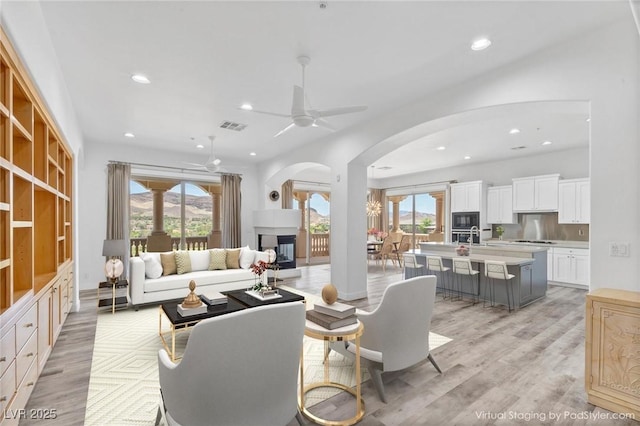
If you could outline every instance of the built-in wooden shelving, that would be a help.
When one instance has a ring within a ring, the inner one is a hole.
[[[25,69],[0,26],[0,344],[0,386],[2,393],[0,404],[2,411],[20,412],[28,399],[38,374],[25,372],[41,372],[64,321],[71,308],[73,299],[72,180],[73,157]],[[37,341],[37,353],[33,353],[27,358],[16,358],[29,342]],[[18,424],[16,418],[0,418],[0,426]]]

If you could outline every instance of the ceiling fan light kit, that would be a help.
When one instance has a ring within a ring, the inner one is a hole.
[[[336,130],[323,118],[333,116],[363,111],[367,109],[367,106],[352,106],[340,107],[322,110],[318,110],[307,108],[305,89],[305,68],[310,62],[310,57],[302,55],[296,59],[302,68],[302,86],[294,85],[291,113],[286,114],[255,110],[255,109],[240,108],[244,110],[262,114],[289,118],[292,122],[273,136],[278,137],[295,126],[302,127],[322,127],[334,131]]]

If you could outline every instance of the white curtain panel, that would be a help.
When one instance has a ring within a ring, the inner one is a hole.
[[[281,203],[282,209],[293,209],[293,184],[294,184],[293,180],[287,180],[282,184],[281,191]]]

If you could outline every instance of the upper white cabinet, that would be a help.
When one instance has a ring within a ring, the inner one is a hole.
[[[590,182],[587,177],[586,179],[581,179],[563,180],[559,182],[559,196],[558,219],[558,223],[579,223],[588,224],[590,221]]]
[[[511,224],[516,223],[516,216],[513,212],[512,191],[512,185],[507,186],[499,186],[487,188],[487,223],[492,224]]]
[[[484,198],[486,190],[486,185],[481,181],[474,181],[470,182],[451,184],[451,212],[482,212],[482,201]]]
[[[521,178],[513,178],[513,212],[519,212],[558,211],[558,194],[559,174]]]

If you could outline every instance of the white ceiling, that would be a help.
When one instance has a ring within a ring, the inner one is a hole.
[[[629,3],[600,1],[520,2],[437,2],[329,1],[323,10],[317,1],[202,2],[162,1],[67,2],[45,1],[40,5],[86,141],[106,143],[127,143],[171,151],[196,152],[196,143],[208,144],[207,135],[216,135],[216,154],[226,162],[259,162],[326,136],[326,128],[295,128],[274,140],[273,135],[288,124],[288,119],[238,110],[243,102],[251,102],[256,109],[289,113],[293,86],[302,82],[296,57],[304,53],[312,58],[305,77],[308,101],[316,109],[347,105],[368,104],[368,111],[327,119],[337,129],[360,125],[442,89],[489,72],[524,57],[630,15]],[[546,104],[491,111],[482,118],[460,116],[449,128],[426,136],[417,134],[416,141],[375,162],[377,167],[390,166],[385,177],[460,164],[588,144],[587,107],[558,111]],[[480,36],[489,36],[494,44],[483,52],[468,49],[472,40]],[[240,133],[218,128],[225,119],[249,125]],[[135,84],[129,77],[141,72],[151,79],[151,85]],[[516,136],[507,134],[513,126],[523,130]],[[508,148],[526,144],[527,150],[513,151]],[[135,139],[124,138],[125,131],[137,134]],[[546,138],[554,143],[548,147],[539,145]],[[446,151],[433,151],[439,145],[447,146]]]

